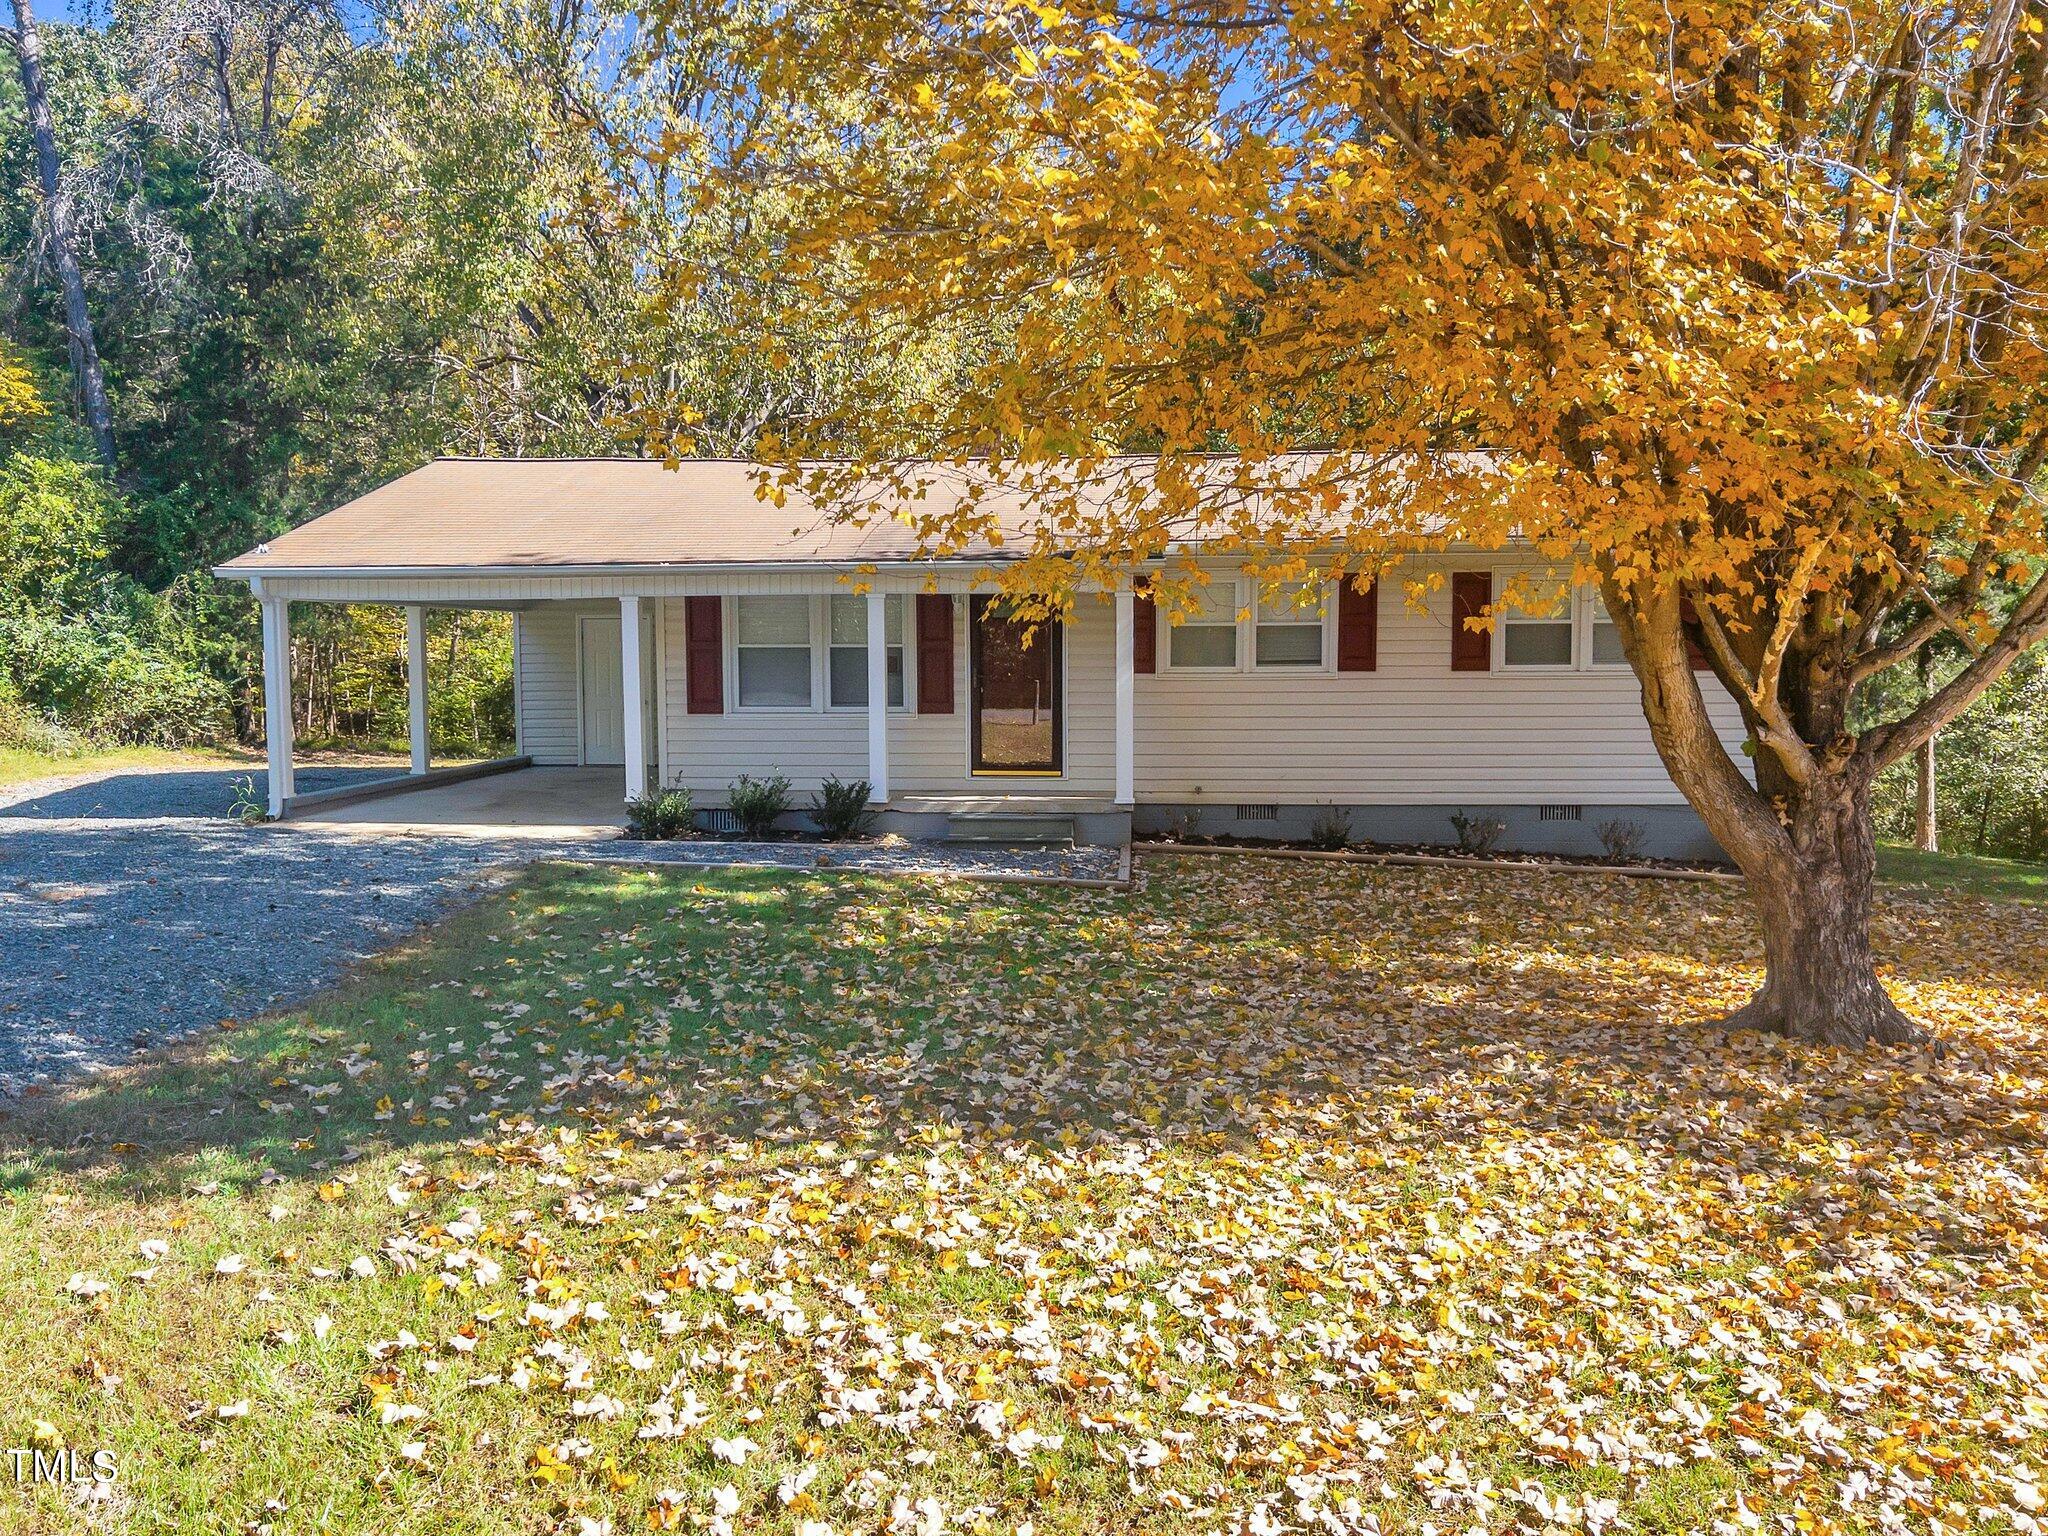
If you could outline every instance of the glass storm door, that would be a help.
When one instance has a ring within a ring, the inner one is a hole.
[[[999,600],[983,594],[970,597],[971,705],[971,761],[973,773],[991,775],[1057,776],[1062,773],[1063,726],[1062,624],[1056,621],[1029,626],[1007,616]]]

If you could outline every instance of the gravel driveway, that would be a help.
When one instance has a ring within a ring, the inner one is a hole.
[[[481,889],[493,868],[549,857],[811,866],[820,850],[797,844],[552,844],[532,840],[353,833],[306,826],[249,828],[229,819],[237,781],[250,776],[261,799],[265,775],[225,769],[125,772],[87,782],[51,781],[0,789],[0,1098],[33,1082],[119,1062],[129,1051],[227,1018],[248,1016],[304,998],[344,969]],[[1036,851],[901,845],[831,849],[832,864],[899,871],[1110,874],[1114,850]],[[389,769],[310,768],[296,775],[301,790],[328,787]]]

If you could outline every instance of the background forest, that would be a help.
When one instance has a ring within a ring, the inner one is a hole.
[[[741,158],[750,95],[715,35],[652,62],[630,50],[631,10],[582,0],[421,0],[367,8],[307,0],[147,0],[85,10],[83,22],[36,17],[15,0],[10,55],[0,77],[0,747],[52,754],[102,744],[211,745],[255,740],[261,731],[255,605],[208,574],[211,565],[437,454],[745,453],[792,421],[827,415],[846,367],[862,368],[861,389],[943,389],[962,337],[876,356],[795,336],[736,337],[718,283],[773,282],[774,189],[704,191],[696,157]],[[1939,739],[1935,790],[1945,844],[1961,850],[2048,859],[2048,669],[2036,654]],[[294,661],[298,733],[306,742],[381,746],[404,736],[403,616],[392,610],[310,608],[298,617]],[[509,634],[502,617],[437,613],[431,620],[435,748],[445,754],[496,750],[511,734]],[[653,304],[635,276],[685,257],[712,277],[680,303]],[[1915,773],[1905,764],[1879,793],[1880,832],[1904,840],[1915,830]],[[40,62],[57,196],[48,196],[23,57]],[[652,138],[676,151],[623,173],[612,145]],[[101,412],[76,347],[79,309],[89,324],[106,404]],[[1889,674],[1874,683],[1898,698],[1942,680]]]

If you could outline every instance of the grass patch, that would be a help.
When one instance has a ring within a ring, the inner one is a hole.
[[[0,747],[0,787],[51,778],[138,769],[215,768],[224,766],[260,764],[261,759],[245,753],[199,749],[169,749],[150,747],[121,747],[85,750],[76,754],[48,754]]]
[[[1878,935],[1904,1003],[1946,1035],[1945,1061],[1805,1050],[1689,1026],[1754,985],[1755,942],[1738,891],[1596,879],[1533,885],[1514,874],[1152,859],[1136,895],[786,871],[537,870],[302,1009],[215,1031],[0,1116],[0,1368],[22,1385],[5,1440],[114,1451],[122,1475],[98,1494],[0,1481],[0,1529],[512,1533],[732,1529],[1172,1531],[1344,1519],[1348,1499],[1392,1529],[1514,1524],[1703,1531],[1737,1513],[1873,1528],[1908,1511],[1967,1529],[2010,1493],[2016,1430],[2044,1412],[2013,1360],[2038,1356],[2048,941],[1979,907],[1924,894],[1885,904]]]
[[[1879,847],[1878,870],[1880,879],[1987,899],[2048,903],[2048,864],[1944,852],[1930,853],[1903,846],[1886,844]]]

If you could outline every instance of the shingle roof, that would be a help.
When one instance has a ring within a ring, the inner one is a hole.
[[[536,568],[711,564],[888,562],[915,556],[917,537],[902,521],[884,517],[862,526],[833,522],[821,508],[793,490],[782,507],[756,496],[763,467],[744,461],[687,461],[672,471],[656,461],[615,459],[489,460],[443,458],[391,481],[220,566],[230,576],[291,570]],[[1029,519],[1015,494],[996,490],[989,498],[1009,537],[1027,534]],[[933,469],[930,496],[943,497],[960,472]],[[989,545],[962,550],[963,559],[989,559],[1001,553]]]
[[[864,522],[841,520],[793,487],[781,506],[757,493],[774,472],[747,460],[690,460],[673,469],[653,460],[439,458],[220,566],[223,575],[245,577],[291,572],[564,569],[621,566],[804,564],[838,566],[908,561],[921,554],[917,532],[891,512],[915,503],[930,511],[950,511],[972,492],[980,494],[979,511],[995,515],[1003,543],[977,542],[957,551],[953,558],[988,563],[1024,553],[1038,521],[1030,495],[962,465],[918,465],[897,478],[919,489],[909,502],[880,486],[864,497],[875,514]],[[1260,489],[1337,478],[1330,455],[1302,453],[1254,464],[1223,455],[1201,462],[1195,473],[1213,481],[1217,496],[1258,495]],[[1148,489],[1157,461],[1140,455],[1093,461],[1080,484],[1084,500]],[[1055,481],[1066,469],[1055,463],[1030,472]],[[1333,533],[1347,520],[1332,516]],[[1349,485],[1339,495],[1364,494]]]

